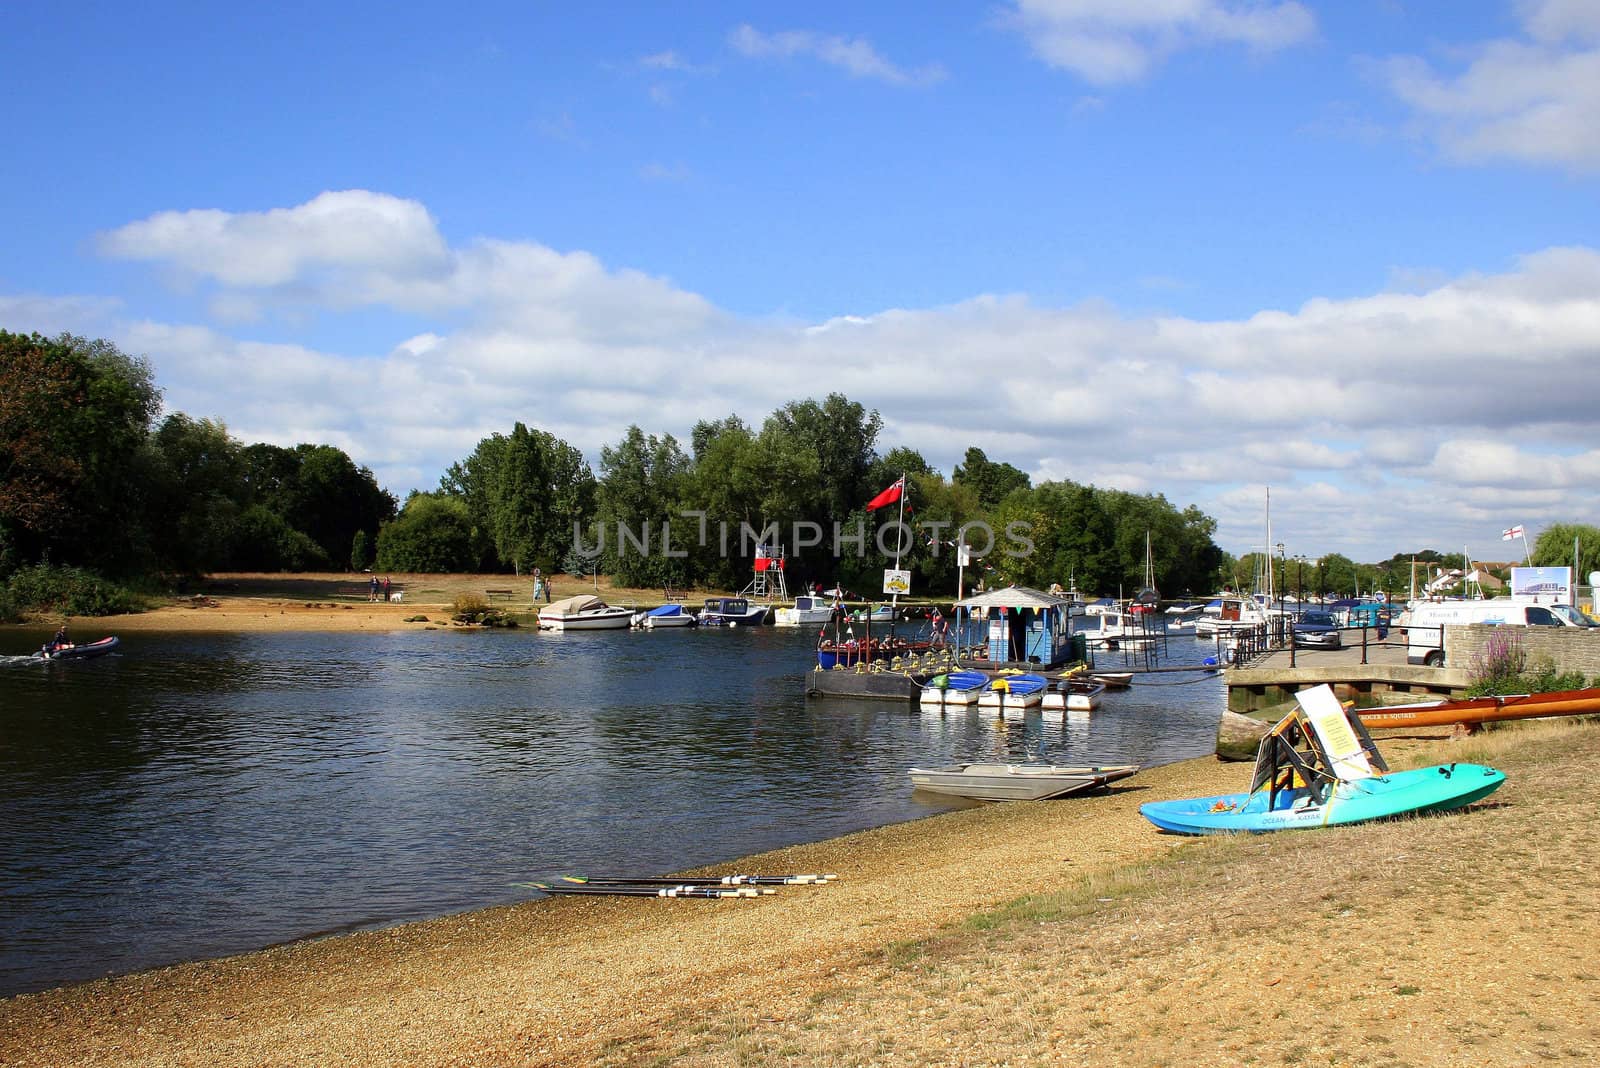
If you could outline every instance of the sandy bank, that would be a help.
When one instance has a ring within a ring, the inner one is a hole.
[[[1135,811],[1144,798],[1224,788],[1238,780],[1240,769],[1203,759],[1146,772],[1109,795],[1033,805],[986,806],[755,857],[748,867],[770,871],[834,871],[841,879],[827,887],[787,887],[774,896],[748,901],[535,900],[516,906],[296,945],[216,962],[190,964],[0,1002],[0,1062],[10,1065],[97,1064],[295,1064],[588,1063],[600,1058],[610,1042],[675,1026],[730,1000],[753,997],[799,1003],[887,942],[925,937],[981,909],[1021,894],[1046,891],[1092,871],[1166,853],[1181,842],[1150,832]]]

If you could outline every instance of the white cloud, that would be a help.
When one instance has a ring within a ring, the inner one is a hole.
[[[943,67],[933,64],[909,71],[884,57],[865,39],[825,35],[807,31],[788,31],[766,34],[744,23],[729,34],[729,43],[739,54],[752,58],[808,56],[844,70],[854,77],[873,79],[901,86],[928,86],[943,80],[946,75]]]
[[[167,263],[190,275],[209,276],[231,286],[280,286],[318,268],[353,273],[421,273],[437,269],[445,260],[446,248],[429,213],[417,202],[360,190],[323,193],[299,207],[248,213],[232,213],[211,209],[163,212],[100,236],[100,252],[113,258]]]
[[[1506,160],[1592,172],[1600,168],[1600,7],[1587,0],[1541,0],[1517,4],[1526,38],[1492,40],[1469,50],[1470,60],[1457,74],[1441,73],[1419,56],[1393,56],[1376,67],[1391,90],[1412,109],[1420,127],[1450,159],[1473,163]]]
[[[1004,22],[1021,32],[1039,58],[1051,66],[1071,71],[1091,84],[1106,86],[1135,82],[1145,77],[1153,67],[1178,51],[1215,44],[1241,44],[1260,52],[1274,51],[1302,42],[1315,34],[1315,18],[1305,6],[1292,0],[1277,3],[1233,2],[1229,0],[1016,0]]]
[[[910,444],[948,472],[970,444],[1045,478],[1066,478],[1193,502],[1220,520],[1219,542],[1235,552],[1259,536],[1262,483],[1273,485],[1274,526],[1301,551],[1384,557],[1402,547],[1456,546],[1476,531],[1600,513],[1600,428],[1591,381],[1600,345],[1600,251],[1557,247],[1527,255],[1505,270],[1421,283],[1415,292],[1386,291],[1219,321],[1124,313],[1103,303],[1044,308],[1022,295],[984,295],[943,307],[850,313],[814,323],[739,320],[667,280],[605,265],[588,253],[487,238],[448,248],[421,208],[384,215],[401,235],[366,235],[372,247],[423,248],[425,257],[332,257],[341,222],[293,227],[271,238],[218,212],[180,241],[181,225],[140,248],[142,258],[199,276],[209,290],[195,306],[279,312],[287,292],[309,316],[361,303],[396,309],[425,324],[353,354],[242,340],[232,324],[115,323],[97,303],[51,297],[57,328],[107,337],[151,358],[171,408],[220,419],[245,440],[331,442],[347,449],[396,491],[429,486],[482,437],[523,421],[542,426],[594,456],[632,424],[684,438],[697,420],[737,413],[754,425],[789,400],[836,390],[883,412],[886,446]],[[270,243],[270,284],[230,263]],[[27,308],[28,298],[5,298],[0,311]],[[249,218],[306,217],[296,208]]]

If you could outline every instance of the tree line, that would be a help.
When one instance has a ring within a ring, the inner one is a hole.
[[[48,563],[91,569],[99,574],[125,579],[156,574],[196,574],[216,570],[303,571],[359,567],[396,511],[396,498],[379,487],[371,471],[331,445],[304,444],[291,447],[240,443],[219,422],[175,412],[160,419],[161,395],[147,360],[124,354],[108,342],[62,335],[53,339],[0,331],[0,579],[26,566]]]
[[[601,573],[626,586],[740,588],[749,581],[757,542],[783,546],[791,587],[813,582],[875,596],[885,567],[911,571],[913,593],[950,595],[963,583],[1075,586],[1092,594],[1131,595],[1144,585],[1147,544],[1157,587],[1165,596],[1202,596],[1225,586],[1248,590],[1267,567],[1285,593],[1407,592],[1410,559],[1448,567],[1452,558],[1426,549],[1366,565],[1332,553],[1312,562],[1282,553],[1229,556],[1214,544],[1215,521],[1193,506],[1179,508],[1158,494],[1136,494],[1063,480],[1034,484],[1026,473],[971,446],[947,478],[913,448],[880,448],[881,415],[839,393],[785,403],[754,426],[735,415],[696,423],[686,442],[634,426],[601,450],[596,472],[576,447],[523,422],[485,438],[443,474],[436,491],[411,493],[402,505],[342,449],[326,444],[245,444],[215,420],[161,412],[161,395],[148,362],[101,340],[0,332],[0,580],[39,563],[80,567],[118,578],[228,571],[360,570]],[[1575,536],[1592,565],[1600,561],[1600,531],[1562,526],[1541,535],[1535,562],[1569,564]],[[874,511],[867,503],[903,478],[904,497]],[[967,568],[957,562],[962,543],[973,553]]]

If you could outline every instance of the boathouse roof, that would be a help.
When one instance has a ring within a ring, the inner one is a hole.
[[[1010,586],[974,596],[959,602],[959,607],[974,608],[1044,608],[1065,606],[1071,603],[1068,598],[1055,596],[1033,588],[1018,586]]]

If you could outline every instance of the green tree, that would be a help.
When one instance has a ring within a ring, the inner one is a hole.
[[[884,487],[874,487],[867,481],[876,455],[876,443],[883,424],[880,415],[838,393],[830,393],[820,404],[814,400],[794,401],[776,410],[763,425],[762,438],[769,443],[770,457],[781,462],[780,477],[806,466],[797,457],[816,458],[817,476],[801,518],[831,529],[832,523],[849,515]]]
[[[634,424],[617,445],[602,447],[597,498],[597,517],[608,538],[603,565],[609,575],[626,586],[683,587],[689,583],[688,543],[694,536],[680,519],[676,530],[672,529],[691,463],[673,436],[646,435]],[[663,544],[670,531],[671,542]]]
[[[129,573],[149,564],[151,545],[143,466],[149,459],[144,450],[161,398],[147,361],[123,353],[109,342],[62,335],[52,340],[0,331],[0,538],[23,560],[37,560],[47,554],[60,563],[90,563],[113,572]]]
[[[535,566],[552,571],[572,547],[574,527],[587,521],[593,513],[596,488],[595,477],[577,449],[548,433],[516,423],[487,472],[488,530],[500,561],[521,573]]]
[[[1600,528],[1590,525],[1571,523],[1557,523],[1543,530],[1536,540],[1530,555],[1534,566],[1558,567],[1574,565],[1574,546],[1577,546],[1577,572],[1572,579],[1575,583],[1586,584],[1589,572],[1600,569]]]
[[[154,456],[147,494],[153,505],[151,521],[162,566],[193,574],[232,566],[240,516],[248,502],[242,446],[230,436],[221,421],[198,420],[176,412],[163,421],[150,441]]]
[[[303,531],[315,541],[329,560],[346,559],[356,531],[363,530],[374,536],[381,525],[395,514],[396,503],[392,495],[381,489],[369,469],[357,466],[347,454],[334,446],[302,444],[295,448],[300,462],[289,497],[289,510],[285,517],[295,528]]]
[[[353,537],[349,565],[352,571],[360,572],[366,570],[371,565],[373,558],[372,541],[365,530],[358,530]]]
[[[300,572],[327,569],[332,565],[320,547],[305,534],[289,525],[279,513],[264,505],[257,504],[249,507],[237,519],[232,549],[232,566],[238,570],[271,572],[276,571]]]
[[[375,565],[377,570],[419,573],[447,573],[465,570],[472,565],[471,520],[466,503],[460,499],[439,493],[432,494],[416,493],[409,498],[398,516],[383,526],[378,535]]]
[[[971,487],[977,494],[981,505],[985,508],[994,508],[1015,490],[1028,488],[1031,483],[1028,474],[1008,463],[990,461],[982,449],[974,446],[967,449],[962,464],[957,465],[952,476],[953,481]]]

